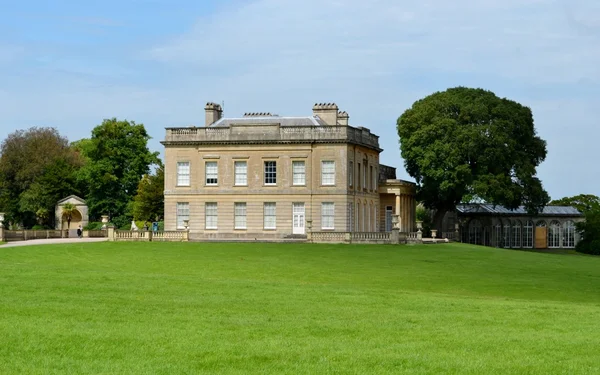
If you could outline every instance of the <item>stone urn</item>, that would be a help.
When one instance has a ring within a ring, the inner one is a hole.
[[[102,227],[103,231],[105,229],[107,229],[107,224],[109,220],[109,216],[107,215],[102,215],[101,217]]]
[[[434,240],[437,236],[437,231],[436,229],[432,229],[431,232],[432,237]]]

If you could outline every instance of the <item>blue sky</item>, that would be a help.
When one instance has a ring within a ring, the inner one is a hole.
[[[395,121],[417,98],[457,85],[482,87],[531,107],[539,135],[548,142],[548,158],[537,170],[552,198],[587,193],[600,195],[600,172],[595,159],[600,131],[600,2],[591,0],[453,0],[396,1],[392,0],[283,1],[279,0],[236,1],[133,0],[77,1],[1,1],[0,27],[0,139],[15,130],[36,126],[54,126],[71,140],[89,137],[91,130],[105,118],[116,117],[144,123],[152,137],[150,148],[160,151],[165,126],[203,125],[203,105],[208,101],[225,102],[225,116],[236,116],[248,112],[270,112],[286,115],[309,115],[314,102],[335,102],[350,114],[350,124],[367,127],[380,136],[383,163],[397,167],[399,177],[409,179],[400,156]]]

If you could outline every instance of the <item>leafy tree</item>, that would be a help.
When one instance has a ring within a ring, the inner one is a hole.
[[[68,226],[66,230],[70,230],[70,224],[72,220],[73,216],[77,209],[76,208],[72,203],[65,203],[63,206],[62,211],[62,215],[66,218]]]
[[[78,178],[86,194],[86,200],[92,218],[98,218],[105,213],[111,216],[111,221],[118,225],[125,224],[132,219],[126,216],[127,205],[132,200],[136,193],[138,184],[142,176],[149,173],[151,165],[159,163],[158,152],[151,153],[146,145],[150,138],[143,124],[137,124],[132,121],[120,121],[115,118],[105,120],[98,126],[93,129],[91,138],[76,142],[75,147],[88,161],[78,174]]]
[[[59,134],[55,128],[40,128],[34,127],[27,130],[19,130],[10,134],[2,143],[0,147],[0,210],[7,212],[7,221],[20,224],[30,228],[39,218],[35,216],[39,209],[43,209],[52,212],[57,201],[65,195],[76,193],[74,183],[74,173],[82,164],[82,160],[70,145],[67,139]],[[49,216],[43,220],[49,225],[51,219]]]
[[[600,209],[596,208],[586,212],[585,215],[585,221],[577,223],[576,227],[581,236],[580,241],[576,244],[576,249],[578,252],[596,255],[600,255]]]
[[[417,198],[427,208],[435,210],[434,227],[440,229],[443,216],[466,197],[470,200],[473,196],[490,203],[502,205],[514,209],[523,204],[532,215],[544,207],[550,199],[536,175],[536,167],[546,158],[546,142],[536,135],[532,114],[530,109],[516,102],[498,97],[490,91],[460,87],[432,94],[416,102],[398,118],[397,125],[401,151],[407,171],[417,181]]]
[[[573,206],[578,210],[583,213],[594,210],[600,210],[600,199],[598,196],[589,194],[581,194],[576,196],[570,197],[564,197],[560,199],[556,200],[552,200],[548,205],[563,206]]]
[[[596,255],[600,255],[600,199],[598,196],[589,194],[581,194],[571,197],[566,197],[556,200],[551,201],[548,205],[558,205],[573,206],[585,215],[585,221],[576,223],[577,230],[580,234],[581,238],[575,249],[579,252]]]
[[[145,175],[140,181],[138,185],[137,194],[134,198],[133,205],[133,216],[135,220],[152,221],[157,221],[163,218],[164,214],[164,170],[163,166],[160,166],[154,175]]]

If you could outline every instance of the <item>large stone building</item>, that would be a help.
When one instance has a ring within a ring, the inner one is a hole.
[[[166,128],[166,139],[162,143],[165,147],[165,230],[185,229],[188,224],[191,239],[279,239],[305,236],[309,225],[311,231],[354,232],[390,231],[392,227],[392,216],[398,214],[401,233],[415,231],[415,184],[396,179],[395,169],[379,164],[380,149],[377,135],[371,133],[367,128],[350,126],[348,113],[337,110],[337,105],[329,103],[315,104],[311,116],[287,117],[263,113],[248,113],[238,118],[226,118],[220,105],[208,102],[205,108],[205,126]]]

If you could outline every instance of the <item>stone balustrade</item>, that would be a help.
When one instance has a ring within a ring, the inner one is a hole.
[[[277,142],[293,143],[316,142],[346,142],[360,144],[371,147],[379,148],[378,137],[365,128],[357,128],[339,125],[333,126],[281,126],[277,124],[255,125],[232,125],[228,127],[201,127],[167,128],[164,144],[186,144],[200,142],[204,144],[209,143],[247,143],[258,142],[262,143]]]

